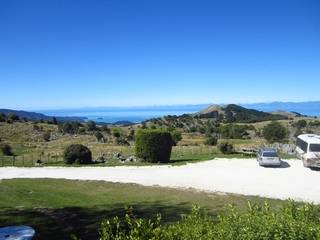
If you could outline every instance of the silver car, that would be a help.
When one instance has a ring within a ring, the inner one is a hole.
[[[265,149],[260,149],[257,153],[257,160],[260,166],[281,166],[281,160],[279,156],[278,155],[276,150],[271,148],[263,148]]]

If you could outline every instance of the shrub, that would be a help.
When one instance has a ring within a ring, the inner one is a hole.
[[[247,130],[255,130],[255,128],[253,126],[249,125],[229,124],[218,127],[221,134],[222,138],[233,139],[240,139],[247,138],[249,134],[248,134]]]
[[[234,153],[234,146],[232,144],[225,142],[227,143],[221,143],[219,146],[219,150],[224,154],[230,154]]]
[[[11,146],[8,144],[1,144],[0,147],[2,154],[6,156],[13,156],[13,154]]]
[[[307,125],[307,121],[303,119],[301,120],[300,120],[295,123],[294,122],[294,127],[295,125],[298,129],[305,128]]]
[[[78,132],[80,126],[83,126],[78,122],[65,122],[60,124],[59,125],[59,131],[65,134],[74,134]]]
[[[205,145],[208,145],[213,146],[217,145],[218,140],[217,137],[213,136],[209,136],[205,141],[205,143],[204,141]]]
[[[19,116],[18,116],[15,114],[11,112],[10,112],[7,117],[7,120],[10,122],[19,121]]]
[[[182,140],[182,135],[180,131],[174,130],[175,131],[171,132],[171,136],[173,141],[174,146],[176,146],[178,142]]]
[[[319,120],[316,120],[309,122],[309,126],[312,127],[316,127],[320,126],[320,121]]]
[[[155,130],[141,129],[137,132],[135,146],[136,156],[145,160],[149,162],[154,162],[154,163],[158,162],[165,163],[170,161],[170,158],[172,149],[173,141],[170,133],[166,131],[160,130]]]
[[[0,114],[0,122],[5,122],[6,121],[6,117],[5,114],[1,113]]]
[[[97,129],[96,124],[94,121],[89,121],[86,123],[86,127],[87,131],[95,131]]]
[[[296,240],[306,239],[311,240],[317,240],[320,236],[320,228],[319,207],[309,204],[302,204],[298,205],[293,202],[288,202],[279,209],[275,210],[271,208],[266,202],[264,205],[251,204],[249,201],[247,211],[242,211],[232,206],[228,206],[217,218],[213,218],[200,211],[199,207],[194,207],[191,213],[181,217],[180,221],[169,225],[161,224],[161,217],[159,213],[155,219],[148,219],[136,218],[130,213],[125,215],[125,219],[116,217],[110,220],[103,220],[99,231],[101,240],[109,240],[113,239],[122,240],[138,240],[142,239],[165,240],[192,240],[196,239],[203,240],[254,240],[258,239],[265,240],[273,239],[278,240],[283,240],[287,239]]]
[[[255,239],[290,239],[294,240],[303,239],[319,239],[320,235],[320,229],[319,208],[309,204],[306,204],[299,206],[293,202],[288,202],[281,209],[276,211],[272,210],[268,204],[261,206],[249,203],[247,212],[243,213],[230,206],[226,213],[219,215],[219,221],[215,228],[215,239],[224,239],[229,240],[236,239],[240,240]]]
[[[108,133],[106,134],[110,134],[111,130],[110,129],[107,125],[103,125],[102,127],[101,125],[101,129],[102,131]]]
[[[49,141],[51,136],[50,132],[46,131],[47,132],[44,132],[42,136],[44,141],[48,142]]]
[[[117,138],[121,137],[122,133],[122,130],[120,128],[116,127],[115,127],[111,129],[111,134],[112,132],[113,137]]]
[[[52,124],[57,125],[58,123],[57,119],[55,118],[57,117],[53,117],[52,122]]]
[[[95,136],[98,142],[103,141],[104,141],[104,137],[101,132],[97,131],[96,133],[95,131]]]
[[[129,133],[127,137],[128,140],[131,141],[135,139],[135,130],[134,129],[130,129]]]
[[[92,162],[92,154],[90,150],[85,146],[81,144],[72,144],[67,147],[64,152],[64,159],[65,163],[70,164],[76,163],[83,164],[88,164]]]
[[[263,128],[263,136],[267,141],[272,142],[281,141],[285,139],[287,135],[287,131],[285,127],[280,123],[276,121],[274,121],[270,123]]]

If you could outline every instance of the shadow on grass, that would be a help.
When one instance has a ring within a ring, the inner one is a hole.
[[[122,217],[126,214],[125,205],[116,205],[108,206],[99,206],[92,208],[70,207],[56,209],[41,208],[27,209],[2,209],[0,212],[0,226],[18,225],[23,224],[34,228],[36,232],[35,240],[46,239],[46,240],[69,239],[71,234],[75,234],[79,238],[83,240],[91,240],[98,239],[98,232],[101,220],[114,217],[115,216]],[[142,203],[130,205],[133,209],[133,214],[138,217],[147,218],[154,218],[158,212],[162,215],[162,219],[164,223],[171,223],[180,220],[180,215],[190,213],[191,208],[189,203],[182,203],[173,205],[169,205],[159,202],[154,203]]]

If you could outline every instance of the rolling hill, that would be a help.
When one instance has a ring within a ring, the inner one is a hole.
[[[20,110],[4,109],[0,109],[0,113],[7,115],[10,113],[12,113],[16,115],[20,118],[24,118],[28,120],[34,120],[32,121],[43,120],[52,120],[54,116],[48,116],[40,113],[25,111]],[[81,117],[57,117],[55,118],[59,121],[78,121],[82,122],[87,118]]]

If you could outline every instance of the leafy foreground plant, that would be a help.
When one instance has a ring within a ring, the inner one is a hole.
[[[206,240],[210,239],[221,240],[254,240],[258,239],[265,240],[273,239],[278,240],[285,240],[320,239],[320,207],[309,204],[298,205],[294,202],[290,201],[278,210],[272,210],[267,203],[264,206],[248,203],[248,211],[242,212],[232,206],[228,206],[225,212],[218,216],[218,220],[213,218],[200,211],[199,207],[194,207],[190,215],[183,216],[180,221],[171,225],[161,225],[161,216],[157,215],[155,219],[143,219],[134,217],[130,211],[122,221],[117,216],[111,220],[104,220],[101,225],[100,234],[100,240],[161,240],[189,240],[193,239]]]

